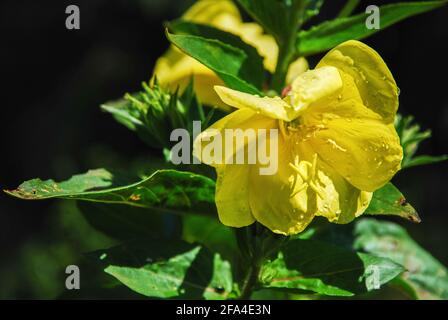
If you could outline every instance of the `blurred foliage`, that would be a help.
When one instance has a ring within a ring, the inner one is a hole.
[[[50,299],[57,298],[65,289],[65,268],[71,264],[79,265],[81,261],[80,253],[91,251],[99,247],[109,247],[116,241],[94,230],[77,209],[76,203],[69,201],[61,201],[53,204],[51,208],[52,217],[46,224],[47,234],[43,237],[26,243],[14,254],[14,258],[8,263],[3,263],[0,268],[1,281],[0,294],[0,299],[12,299],[17,297],[33,299]]]
[[[419,124],[414,123],[414,116],[408,116],[404,117],[398,114],[395,120],[395,126],[400,139],[404,154],[402,164],[402,168],[408,168],[410,167],[440,162],[448,159],[448,155],[436,156],[424,155],[415,156],[420,143],[430,138],[431,136],[431,130],[426,130],[422,131]]]

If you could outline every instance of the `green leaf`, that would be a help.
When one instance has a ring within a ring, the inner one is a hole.
[[[139,118],[139,113],[133,114],[132,110],[130,107],[131,103],[124,98],[116,100],[109,101],[101,105],[101,109],[112,114],[116,120],[118,122],[122,124],[130,130],[133,131],[137,131],[139,127],[143,127],[143,122]]]
[[[373,196],[368,208],[366,209],[365,214],[374,215],[389,215],[398,216],[409,220],[413,222],[420,222],[421,220],[418,214],[414,208],[407,202],[405,198],[399,190],[391,183],[387,183],[387,184],[378,190],[374,192]]]
[[[104,267],[104,271],[117,279],[132,290],[149,297],[166,298],[180,298],[197,299],[201,298],[210,299],[226,299],[232,291],[233,284],[231,268],[230,264],[219,256],[198,245],[192,245],[181,242],[160,241],[149,239],[147,241],[132,242],[108,249],[95,252],[91,255],[97,258]]]
[[[240,4],[252,17],[255,20],[269,33],[274,36],[279,44],[285,43],[291,33],[296,31],[296,29],[299,24],[302,12],[303,11],[304,1],[300,0],[237,0]],[[318,4],[313,4],[312,0],[308,9],[315,10]],[[311,14],[309,10],[307,14]]]
[[[427,1],[425,2],[408,2],[398,3],[380,6],[380,29],[370,29],[366,28],[365,23],[367,15],[364,13],[345,18],[339,18],[324,22],[307,30],[302,31],[298,33],[297,42],[297,47],[298,53],[302,56],[306,56],[328,50],[345,41],[353,39],[358,40],[365,38],[394,24],[406,18],[438,8],[446,4],[448,1]]]
[[[339,296],[348,296],[373,290],[390,281],[404,271],[403,267],[389,259],[362,253],[355,252],[320,241],[296,239],[289,241],[281,251],[276,259],[263,265],[260,275],[260,279],[264,287],[312,291],[322,295]]]
[[[136,207],[149,209],[160,212],[183,214],[187,213],[210,214],[216,212],[214,197],[215,182],[207,177],[192,173],[173,170],[159,170],[142,180],[132,184],[116,187],[113,174],[103,169],[91,170],[84,174],[76,175],[66,181],[58,183],[52,180],[43,181],[39,179],[35,179],[24,182],[15,190],[5,190],[6,193],[19,198],[29,200],[36,200],[53,198],[72,199],[114,204],[123,204]]]
[[[224,225],[217,219],[217,216],[213,217],[194,215],[185,215],[182,220],[183,222],[182,238],[189,243],[198,243],[206,247],[212,251],[220,253],[226,260],[231,260],[238,249],[234,231],[233,229]]]
[[[217,29],[213,27],[181,20],[176,20],[168,24],[168,28],[174,33],[177,34],[197,36],[207,39],[214,39],[238,49],[244,52],[247,56],[243,66],[239,74],[240,78],[244,79],[258,88],[261,89],[263,82],[265,70],[263,64],[263,59],[255,48],[246,43],[239,37],[233,34]]]
[[[215,72],[230,88],[252,94],[262,94],[255,86],[250,83],[250,77],[248,77],[250,66],[249,55],[241,49],[232,46],[215,39],[208,39],[203,37],[190,35],[177,35],[166,32],[167,36],[171,43],[176,46],[188,55],[194,58]]]
[[[131,207],[127,205],[79,201],[78,207],[85,218],[95,229],[113,238],[126,241],[138,238],[153,237],[168,238],[178,238],[181,231],[181,222],[179,216],[154,214],[145,208]]]
[[[448,271],[443,265],[414,241],[403,228],[396,224],[389,222],[382,222],[371,219],[362,219],[357,222],[355,229],[356,239],[354,243],[354,247],[372,254],[390,259],[404,266],[407,270],[400,277],[406,284],[414,289],[418,298],[423,299],[448,299]],[[393,285],[401,285],[398,281]],[[409,292],[409,287],[404,289]]]
[[[414,157],[406,162],[403,167],[404,168],[409,168],[411,167],[423,165],[436,163],[448,160],[448,155],[437,156],[421,155],[423,156],[418,156]]]
[[[319,14],[321,6],[323,5],[324,1],[325,0],[306,0],[303,22],[305,22],[315,16]]]
[[[13,196],[23,199],[43,199],[61,196],[66,196],[72,193],[81,193],[84,191],[96,188],[106,188],[111,186],[113,182],[113,175],[108,171],[104,169],[95,169],[93,170],[89,170],[87,173],[74,175],[68,180],[58,183],[51,179],[43,181],[39,179],[34,179],[24,182],[15,190],[5,190],[5,192]]]
[[[416,166],[430,164],[448,160],[448,155],[436,156],[423,155],[419,156],[415,156],[416,153],[421,142],[431,137],[431,130],[422,131],[419,124],[414,124],[414,116],[408,116],[404,117],[397,113],[395,120],[395,127],[400,138],[400,142],[403,148],[403,154],[402,167],[403,169]]]
[[[133,104],[128,100],[123,98],[117,100],[109,101],[101,105],[101,109],[106,112],[110,113],[118,123],[122,124],[130,130],[136,132],[140,139],[144,142],[151,147],[155,148],[159,148],[163,147],[163,143],[159,133],[154,136],[151,131],[151,129],[148,129],[145,125],[141,111],[134,108]]]
[[[416,152],[420,143],[425,140],[431,138],[431,131],[429,130],[422,131],[419,124],[414,124],[414,116],[408,116],[404,117],[397,113],[395,120],[395,127],[400,138],[400,142],[403,148],[404,157],[403,159],[403,163],[409,161]]]

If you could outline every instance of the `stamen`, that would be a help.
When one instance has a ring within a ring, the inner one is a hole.
[[[306,176],[302,171],[301,173],[300,167],[295,165],[291,163],[289,163],[289,166],[295,171],[299,174],[303,181],[307,181],[308,180]]]
[[[309,175],[303,172],[303,167],[300,166],[298,156],[296,156],[294,160],[294,164],[290,162],[288,165],[302,178],[303,184],[291,197],[295,196],[299,192],[305,188],[309,186],[317,195],[321,200],[325,199],[325,194],[321,187],[315,182],[317,171],[317,155],[316,152],[313,156],[313,161],[312,163],[305,161],[301,163],[308,167],[310,171],[311,171]]]
[[[303,182],[302,186],[300,186],[298,190],[297,190],[292,194],[291,194],[290,198],[293,198],[294,197],[299,193],[304,190],[308,187],[308,183],[307,182]]]
[[[289,137],[289,136],[286,131],[285,128],[284,122],[283,120],[279,120],[279,125],[281,134],[284,139],[290,138]]]
[[[317,154],[316,152],[313,156],[313,160],[311,170],[312,173],[311,174],[312,180],[314,180],[316,176],[317,168]]]
[[[310,180],[309,185],[316,193],[319,197],[319,198],[323,200],[325,197],[325,195],[324,195],[322,190],[317,186],[315,184],[312,180],[311,182]]]

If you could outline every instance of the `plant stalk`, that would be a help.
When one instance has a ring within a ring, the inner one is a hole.
[[[294,35],[294,40],[289,40],[285,46],[280,46],[279,51],[278,61],[275,73],[274,73],[272,81],[272,89],[279,93],[281,92],[285,83],[285,79],[287,74],[288,68],[293,59],[295,55],[295,33]]]
[[[281,92],[285,84],[285,80],[289,66],[297,54],[296,45],[297,37],[297,33],[300,28],[302,24],[302,18],[304,6],[304,1],[295,1],[293,8],[290,9],[293,14],[290,20],[292,28],[288,33],[284,35],[285,37],[281,39],[276,39],[277,43],[279,47],[279,52],[276,69],[272,79],[271,85],[272,89],[278,92]]]
[[[249,299],[258,280],[258,276],[260,271],[260,267],[259,264],[255,263],[250,266],[243,282],[242,287],[241,294],[239,298],[241,300],[247,300]]]

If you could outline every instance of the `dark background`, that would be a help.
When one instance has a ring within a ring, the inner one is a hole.
[[[1,46],[0,59],[2,80],[1,97],[1,138],[2,142],[0,184],[1,189],[12,189],[23,181],[34,177],[64,179],[92,168],[125,162],[148,153],[148,148],[129,131],[99,109],[100,104],[139,89],[141,82],[149,79],[156,59],[167,48],[162,23],[180,15],[192,2],[179,0],[85,0],[81,1],[19,0],[3,0],[0,5]],[[79,252],[96,249],[96,245],[109,243],[110,239],[92,236],[92,231],[73,216],[79,215],[73,207],[56,201],[28,202],[10,198],[2,193],[0,197],[0,298],[32,298],[53,297],[59,287],[50,283],[63,277],[61,263],[71,261]],[[448,102],[447,73],[448,7],[405,20],[363,41],[377,50],[388,64],[401,90],[400,101],[400,113],[413,114],[422,126],[433,130],[433,138],[422,145],[420,152],[436,155],[448,153]],[[398,174],[393,180],[420,213],[423,222],[418,225],[400,221],[422,245],[445,264],[448,264],[448,253],[446,246],[448,240],[447,163],[414,168]],[[65,7],[70,4],[79,5],[81,13],[81,30],[67,30],[65,26]],[[344,1],[327,1],[315,22],[333,18]],[[369,4],[381,4],[392,1],[365,1],[356,10],[361,11]]]

